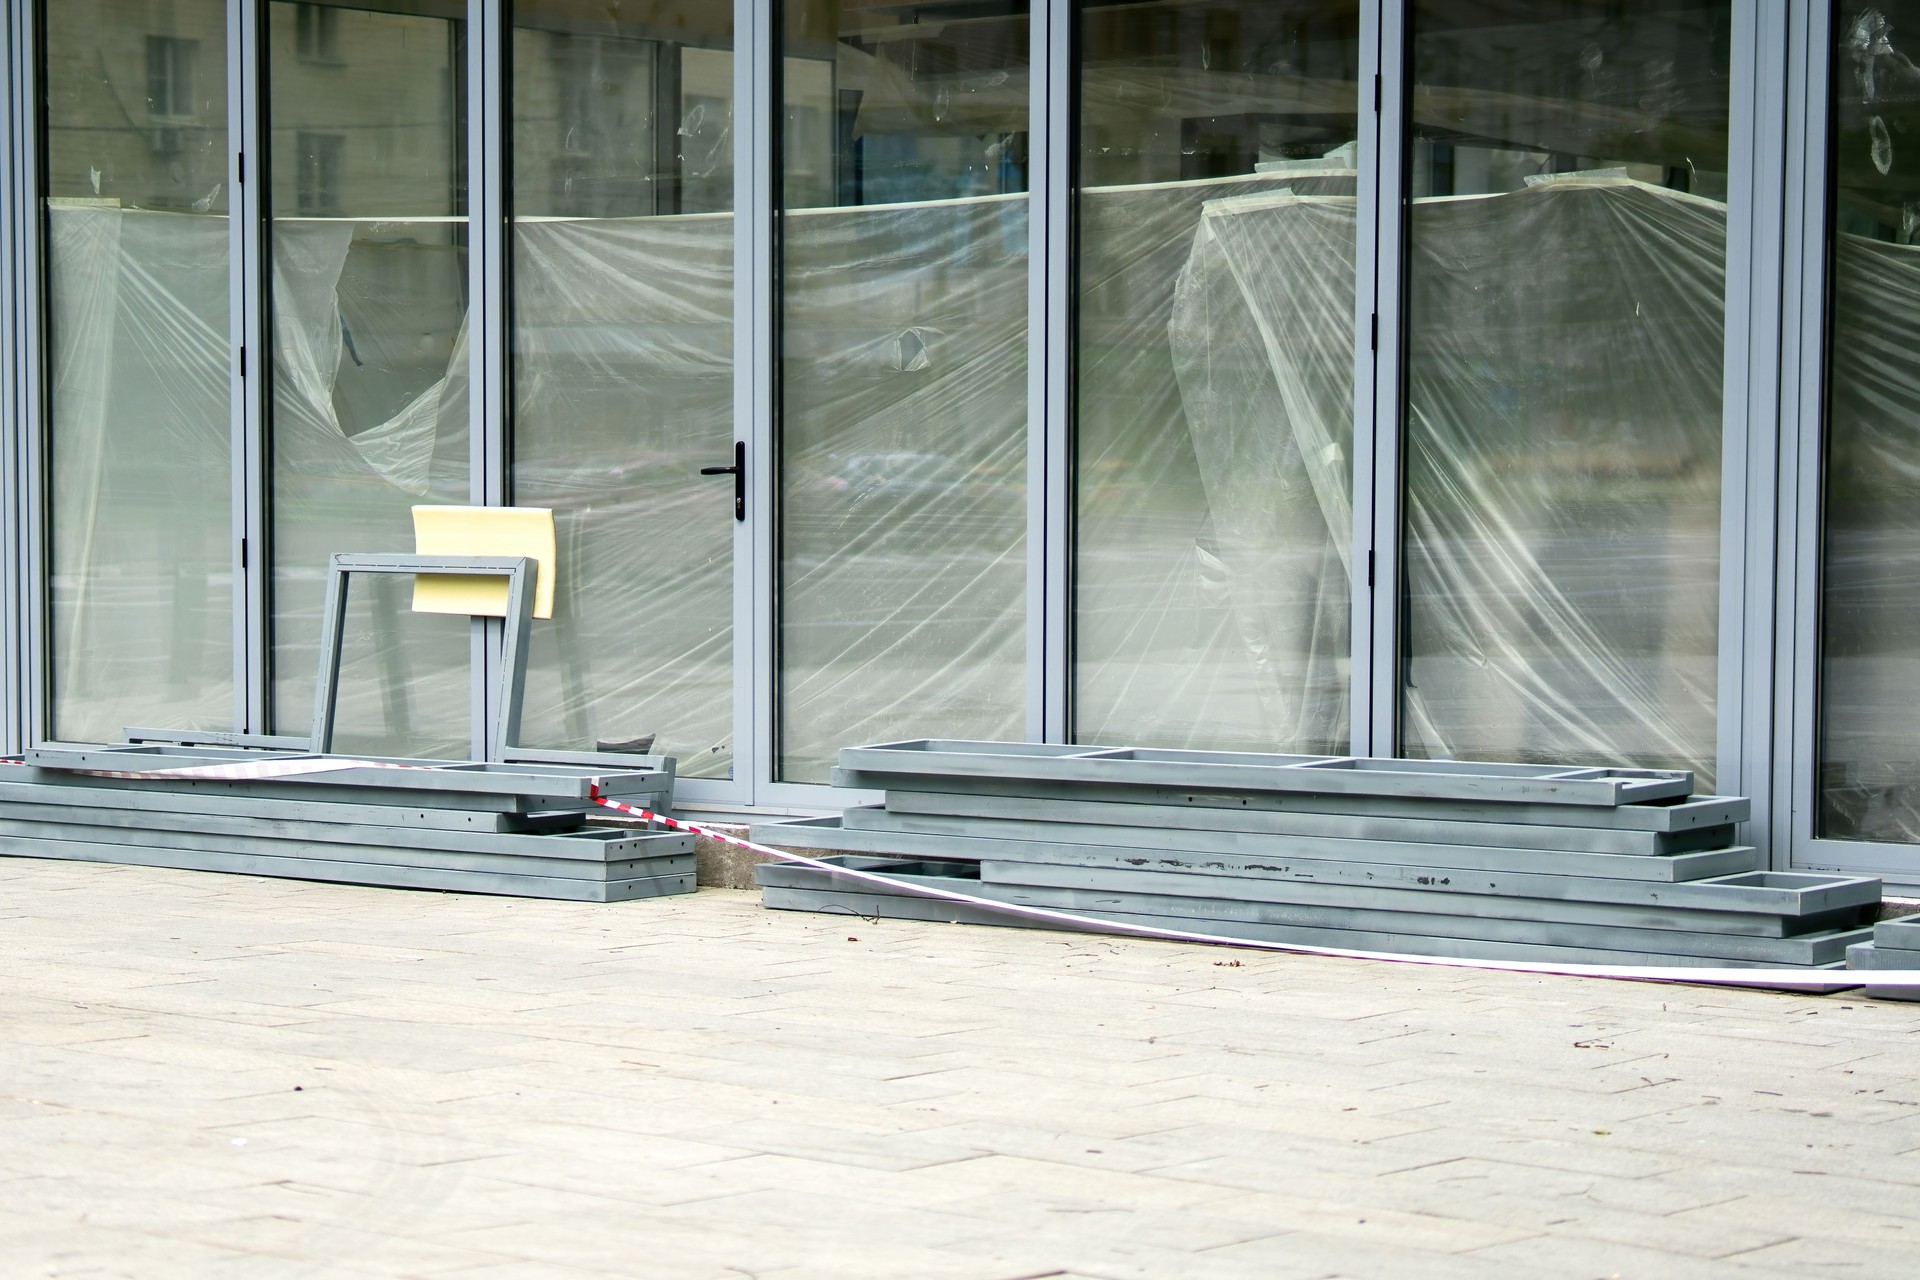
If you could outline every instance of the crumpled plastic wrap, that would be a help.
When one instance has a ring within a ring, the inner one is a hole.
[[[1415,204],[1410,358],[1407,747],[1417,754],[1676,763],[1712,777],[1724,211],[1714,203],[1621,179],[1560,179],[1513,193]],[[1086,192],[1080,475],[1079,738],[1337,751],[1344,747],[1352,365],[1352,208],[1337,174],[1278,174]],[[919,734],[1022,737],[1025,712],[1026,201],[1014,196],[788,214],[782,541],[782,776],[813,780],[846,742]],[[691,216],[517,224],[516,502],[556,506],[562,529],[560,620],[537,627],[524,742],[569,748],[654,734],[697,775],[730,767],[732,534],[728,481],[693,474],[728,457],[732,429],[731,218]],[[113,683],[63,686],[65,733],[110,737],[128,720],[222,723],[228,698],[226,292],[166,284],[225,261],[224,219],[56,208],[56,279],[55,340],[62,393],[55,491],[58,643],[100,654]],[[466,501],[467,429],[461,259],[448,224],[276,223],[276,654],[285,728],[304,724],[325,554],[410,547],[412,503]],[[415,616],[369,589],[351,630],[342,727],[424,751],[465,743],[465,622]],[[1853,287],[1885,298],[1836,348],[1842,387],[1881,414],[1846,466],[1890,485],[1914,474],[1912,441],[1878,405],[1903,405],[1909,251],[1849,244],[1844,253],[1876,255]],[[1830,762],[1901,760],[1897,658],[1860,662],[1863,746],[1846,746],[1844,716],[1829,724]],[[1903,489],[1857,535],[1865,567],[1914,563]],[[202,582],[138,596],[104,590],[141,563]],[[1911,632],[1895,615],[1907,594],[1878,588],[1869,649]],[[159,505],[114,499],[149,475],[176,477]]]
[[[1337,559],[1349,542],[1350,516],[1330,509],[1313,481],[1347,466],[1352,427],[1353,214],[1332,204],[1265,209],[1256,202],[1352,191],[1352,171],[1326,170],[1089,189],[1081,194],[1074,734],[1081,742],[1265,750],[1346,751],[1346,589]]]
[[[1914,355],[1913,320],[1920,312],[1920,246],[1900,245],[1845,234],[1836,245],[1822,605],[1819,836],[1920,844],[1920,697],[1920,440],[1920,365]]]
[[[733,491],[730,477],[700,477],[700,467],[731,464],[733,439],[733,218],[725,214],[583,220],[521,220],[514,225],[513,502],[554,508],[559,560],[554,620],[535,623],[521,733],[523,745],[578,751],[655,736],[654,749],[677,758],[682,776],[727,776],[733,766]]]
[[[272,619],[277,732],[304,733],[311,713],[326,565],[334,552],[409,552],[413,546],[412,505],[463,504],[468,501],[469,363],[466,339],[465,256],[459,223],[442,217],[387,221],[289,218],[273,222]],[[410,613],[411,582],[386,576],[355,579],[351,584],[334,745],[338,750],[458,758],[469,754],[469,624],[466,619]]]
[[[55,201],[48,208],[50,395],[51,719],[53,736],[74,741],[117,741],[125,726],[228,728],[233,717],[233,608],[228,292],[229,223],[225,217],[157,213]]]
[[[1408,754],[1452,758],[1624,763],[1694,769],[1704,789],[1714,779],[1725,267],[1725,205],[1621,178],[1568,176],[1500,195],[1415,201],[1410,229],[1406,455],[1407,681],[1403,735]]]
[[[1022,194],[797,212],[784,215],[784,298],[778,777],[824,783],[839,747],[936,732],[985,739],[1023,738],[1026,726],[1027,200]]]

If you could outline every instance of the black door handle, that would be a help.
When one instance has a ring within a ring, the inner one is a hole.
[[[746,517],[746,448],[745,442],[736,442],[734,446],[734,463],[730,466],[714,466],[701,468],[699,473],[703,476],[732,475],[734,479],[734,512],[736,521],[744,521]]]

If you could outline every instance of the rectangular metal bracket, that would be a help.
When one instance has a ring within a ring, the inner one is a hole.
[[[532,612],[537,561],[528,557],[473,557],[344,553],[331,556],[319,650],[319,664],[309,750],[323,754],[332,752],[349,579],[356,574],[441,574],[507,577],[509,589],[495,723],[488,737],[488,760],[501,761],[508,745],[518,739]]]

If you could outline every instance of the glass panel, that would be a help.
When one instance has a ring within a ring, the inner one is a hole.
[[[1078,370],[1074,728],[1077,741],[1338,753],[1347,750],[1353,402],[1358,9],[1352,2],[1158,0],[1142,4],[1084,6],[1080,18]]]
[[[1412,756],[1608,763],[1693,768],[1710,788],[1714,771],[1731,4],[1669,0],[1624,8],[1613,0],[1561,0],[1547,8],[1489,0],[1431,0],[1413,5],[1406,414],[1403,751]]]
[[[839,746],[933,733],[962,738],[1024,738],[1026,690],[1027,240],[1028,22],[1025,2],[958,3],[928,22],[918,6],[884,0],[820,0],[787,6],[782,245],[779,777],[823,783]]]
[[[61,0],[44,6],[49,489],[51,733],[60,739],[118,741],[125,726],[231,728],[234,715],[228,174],[224,0]]]
[[[1913,328],[1920,311],[1920,99],[1913,58],[1920,55],[1920,3],[1847,0],[1836,15],[1831,97],[1834,216],[1821,591],[1820,788],[1816,833],[1829,838],[1920,843],[1920,721],[1914,713],[1920,681],[1920,360],[1914,355]]]
[[[513,491],[515,504],[554,508],[560,545],[555,618],[535,624],[521,742],[554,749],[657,751],[677,757],[682,776],[731,777],[733,765],[733,493],[729,477],[700,478],[700,467],[731,463],[733,438],[732,6],[699,0],[664,0],[629,13],[602,0],[525,0],[513,6],[511,111],[513,127]]]
[[[272,349],[272,647],[278,731],[303,733],[310,713],[325,568],[332,553],[412,551],[411,506],[468,502],[467,228],[464,4],[441,0],[391,0],[377,9],[275,2],[267,6]],[[377,589],[356,591],[341,680],[338,751],[462,757],[468,754],[468,621],[376,607]]]

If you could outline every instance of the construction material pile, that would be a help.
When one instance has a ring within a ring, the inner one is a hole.
[[[1870,940],[1857,943],[1847,948],[1848,969],[1870,972],[1920,972],[1920,914],[1879,922]],[[1878,988],[1873,994],[1890,999],[1920,1001],[1920,984]]]
[[[696,887],[692,836],[662,831],[587,826],[601,796],[662,812],[671,806],[673,762],[639,758],[632,770],[542,764],[375,761],[283,751],[147,744],[97,747],[49,747],[28,752],[23,763],[0,764],[0,855],[106,862],[384,886],[603,902],[690,893]]]
[[[1109,922],[1293,944],[1457,958],[1676,966],[1841,968],[1849,945],[1869,939],[1882,899],[1879,879],[1766,872],[1755,848],[1736,843],[1736,825],[1750,817],[1745,798],[1694,795],[1690,772],[941,741],[912,741],[841,751],[835,785],[884,792],[884,804],[851,808],[843,816],[758,825],[753,838],[778,847],[832,852],[835,868],[880,871],[902,882]],[[1001,924],[1037,922],[864,882],[832,870],[774,863],[757,869],[768,908]]]

